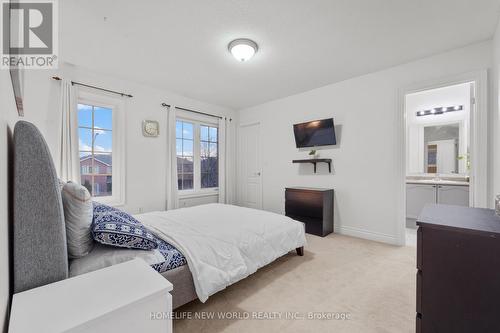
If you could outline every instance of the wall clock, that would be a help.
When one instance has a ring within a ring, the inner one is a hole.
[[[146,137],[157,137],[159,134],[159,123],[156,121],[148,120],[144,120],[143,123],[143,135]]]

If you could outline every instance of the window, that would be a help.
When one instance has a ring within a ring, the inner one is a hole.
[[[124,120],[123,112],[124,106],[122,99],[80,90],[77,107],[77,119],[76,123],[78,138],[78,147],[80,160],[81,184],[87,188],[95,200],[110,205],[121,205],[125,203],[125,174],[124,170],[125,160]]]
[[[81,174],[81,184],[87,188],[94,197],[104,197],[113,195],[112,181],[113,141],[113,110],[109,108],[86,104],[78,104],[78,122],[79,150]]]
[[[201,145],[200,149],[201,167],[201,188],[211,188],[218,187],[218,129],[219,128],[201,125],[200,128],[200,141]]]
[[[194,127],[193,123],[182,121],[176,121],[176,143],[177,159],[178,181],[178,189],[183,190],[194,189],[194,154],[193,149],[194,135],[193,131]]]
[[[191,120],[178,119],[176,123],[176,145],[177,159],[178,181],[178,189],[181,191],[189,191],[196,192],[213,190],[217,190],[218,186],[218,128],[214,125],[207,124]]]

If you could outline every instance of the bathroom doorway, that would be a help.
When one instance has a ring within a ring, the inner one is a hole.
[[[485,182],[486,172],[482,166],[486,161],[485,149],[477,148],[481,143],[486,141],[486,118],[482,118],[483,105],[478,105],[479,85],[483,83],[480,76],[473,76],[460,80],[408,89],[402,94],[403,110],[403,132],[404,144],[402,157],[404,168],[401,187],[404,200],[400,203],[403,207],[404,221],[400,227],[401,233],[400,243],[408,245],[416,245],[417,218],[425,204],[442,204],[481,207],[486,205],[486,186]]]

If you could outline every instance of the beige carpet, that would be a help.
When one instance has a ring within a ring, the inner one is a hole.
[[[414,332],[415,310],[415,247],[398,247],[334,234],[324,238],[309,236],[304,258],[291,253],[262,269],[246,279],[209,298],[205,304],[196,301],[181,307],[176,314],[177,318],[191,316],[192,319],[175,319],[174,324],[174,333],[191,332],[292,332]],[[196,319],[195,316],[225,316],[229,312],[235,312],[241,318],[252,317],[249,319]],[[314,320],[307,319],[311,312],[331,317],[330,319]],[[333,318],[338,314],[347,314],[349,319],[341,320]],[[273,313],[276,319],[271,319]],[[283,317],[288,313],[288,318]]]

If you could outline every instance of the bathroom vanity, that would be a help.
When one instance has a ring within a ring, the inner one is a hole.
[[[426,204],[443,204],[469,207],[469,181],[465,178],[448,178],[438,179],[431,177],[408,177],[406,181],[406,212],[407,219],[416,219]]]

